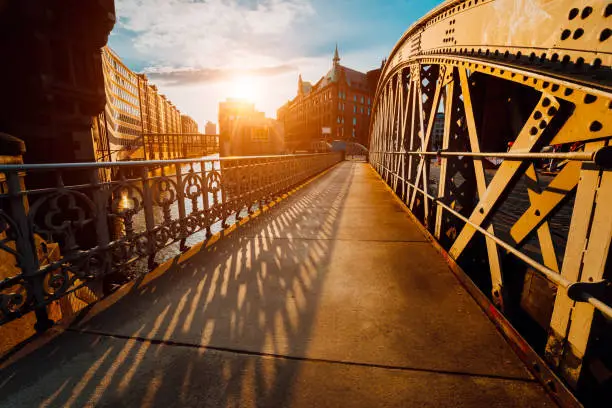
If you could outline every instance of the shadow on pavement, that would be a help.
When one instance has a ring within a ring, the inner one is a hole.
[[[342,206],[353,176],[352,166],[344,171],[334,171],[282,202],[182,265],[175,265],[165,273],[150,282],[134,286],[132,291],[98,314],[75,325],[49,343],[2,371],[0,375],[0,406],[187,406],[286,406],[302,364],[300,357],[307,350],[318,303],[319,290],[326,278],[326,267],[330,262]],[[273,238],[283,231],[307,221],[312,223],[312,216],[320,219],[319,239]],[[324,201],[328,211],[312,212]]]

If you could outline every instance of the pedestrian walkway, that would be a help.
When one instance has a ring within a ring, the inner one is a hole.
[[[88,316],[45,345],[0,372],[0,407],[98,406],[313,407],[536,407],[554,406],[538,382],[534,380],[499,333],[452,274],[446,264],[367,163],[344,162],[182,264],[175,263],[162,272],[152,274],[97,305]]]

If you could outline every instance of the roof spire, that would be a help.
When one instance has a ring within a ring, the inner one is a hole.
[[[336,43],[335,51],[333,60],[334,66],[339,65],[340,59],[338,49],[338,44]]]
[[[300,72],[298,80],[298,94],[302,94],[303,90],[303,82],[302,77]]]

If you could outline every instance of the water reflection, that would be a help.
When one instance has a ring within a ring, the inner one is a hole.
[[[211,191],[206,195],[207,201],[205,207],[204,196],[202,190],[210,179],[209,175],[213,171],[220,173],[220,163],[218,154],[202,157],[200,162],[189,163],[159,167],[148,172],[149,184],[153,198],[152,214],[155,226],[159,225],[169,220],[180,220],[179,198],[178,197],[181,180],[184,184],[183,189],[185,196],[181,199],[184,204],[185,216],[189,216],[195,209],[199,211],[207,207],[212,207],[222,202],[222,194],[220,188],[216,193],[216,198]],[[122,191],[118,207],[119,211],[135,209],[136,205],[135,199],[142,203],[132,217],[131,227],[135,235],[147,231],[144,204],[144,197],[129,197],[127,191]],[[180,254],[180,243],[177,242],[169,245],[157,252],[155,258],[155,262],[163,262]],[[187,247],[206,240],[206,229],[190,235],[184,243]],[[147,266],[144,260],[130,267],[130,274],[138,274],[147,272]],[[115,227],[115,238],[126,236],[125,222],[116,222]],[[222,220],[211,225],[210,230],[212,234],[218,233],[222,228]],[[141,192],[144,192],[142,180],[133,180],[132,185]],[[230,218],[229,223],[234,222]],[[159,179],[165,177],[164,181]],[[216,185],[208,187],[219,187]]]

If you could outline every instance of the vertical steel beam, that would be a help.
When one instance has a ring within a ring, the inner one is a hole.
[[[538,103],[532,112],[529,118],[517,137],[510,152],[530,152],[537,144],[548,125],[559,109],[559,102],[551,95],[543,93]],[[500,166],[483,196],[469,218],[470,222],[480,226],[487,218],[515,177],[520,174],[519,171],[523,163],[521,162],[505,160]],[[448,253],[455,259],[459,257],[476,232],[475,228],[466,223]]]
[[[589,164],[584,164],[581,171],[561,274],[565,278],[571,281],[590,282],[602,280],[610,245],[610,239],[612,235],[612,213],[609,209],[609,204],[612,200],[612,171],[603,171]],[[586,303],[577,303],[568,297],[567,290],[559,288],[555,301],[546,349],[546,357],[551,364],[561,370],[565,379],[576,389],[583,369],[582,362],[588,346],[594,313],[593,307]],[[586,145],[586,150],[595,150],[605,144],[605,142],[593,142]]]
[[[476,153],[480,152],[480,145],[474,115],[471,95],[468,81],[467,72],[464,68],[459,68],[459,77],[466,121],[471,150]],[[486,242],[489,265],[492,284],[492,295],[497,307],[503,310],[504,300],[505,295],[503,289],[503,279],[498,249],[496,243],[491,239],[487,237]],[[484,196],[487,187],[484,169],[482,159],[475,157],[473,161],[478,194],[480,199]],[[494,235],[494,229],[493,225],[489,225],[486,230]]]
[[[443,150],[447,150],[449,146],[453,116],[454,114],[454,91],[455,81],[451,79],[444,87],[444,97],[445,105],[444,110],[445,118],[444,116]],[[442,157],[441,162],[440,174],[438,184],[438,190],[437,199],[444,199],[446,192],[448,157]],[[438,240],[440,239],[443,219],[443,213],[444,209],[438,205],[436,211],[436,216],[434,228],[434,235]],[[435,116],[436,111],[432,112]]]

